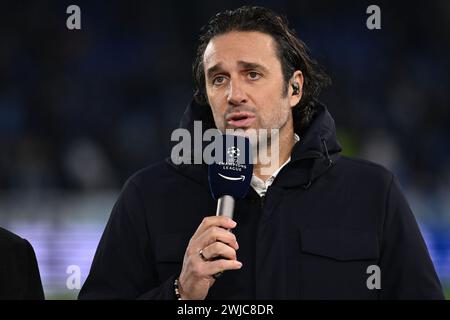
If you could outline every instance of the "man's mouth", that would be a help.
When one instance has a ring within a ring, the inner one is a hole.
[[[227,123],[232,126],[237,128],[240,127],[248,127],[255,121],[256,117],[253,113],[249,112],[234,112],[227,115],[226,118]]]

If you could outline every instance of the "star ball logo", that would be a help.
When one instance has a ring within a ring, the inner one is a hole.
[[[240,152],[239,148],[235,147],[236,146],[232,146],[227,149],[227,153],[229,156],[231,161],[235,163],[237,163],[238,157],[240,156]]]

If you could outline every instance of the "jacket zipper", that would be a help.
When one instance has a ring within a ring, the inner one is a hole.
[[[263,209],[265,200],[265,196],[262,196],[260,201],[261,205],[261,209]]]

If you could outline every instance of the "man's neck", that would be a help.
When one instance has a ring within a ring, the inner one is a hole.
[[[280,135],[279,140],[279,150],[278,154],[271,155],[271,145],[267,145],[267,150],[263,150],[267,155],[270,159],[270,164],[261,164],[258,158],[253,168],[253,174],[264,181],[265,181],[277,170],[290,158],[292,149],[295,143],[294,133],[292,131],[290,134],[284,135]]]

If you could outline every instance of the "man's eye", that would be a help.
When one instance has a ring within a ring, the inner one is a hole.
[[[213,79],[213,85],[219,85],[223,83],[225,79],[225,77],[221,76],[219,76]]]
[[[248,73],[249,78],[252,80],[256,80],[260,78],[262,76],[257,72],[252,71]]]

